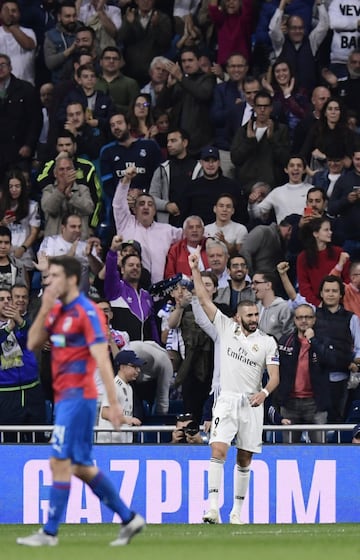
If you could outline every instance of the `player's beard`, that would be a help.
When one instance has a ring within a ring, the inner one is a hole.
[[[248,333],[252,333],[255,332],[258,327],[258,323],[253,321],[249,322],[245,322],[242,318],[241,320],[241,325],[244,331]]]

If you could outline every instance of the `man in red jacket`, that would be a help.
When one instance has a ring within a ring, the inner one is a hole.
[[[209,267],[205,248],[206,239],[204,236],[204,224],[201,218],[198,216],[193,215],[188,217],[184,222],[183,226],[184,238],[171,246],[168,253],[165,269],[165,278],[169,278],[179,273],[191,276],[191,271],[188,262],[188,256],[195,251],[199,245],[201,246],[200,261],[200,270],[205,270]]]

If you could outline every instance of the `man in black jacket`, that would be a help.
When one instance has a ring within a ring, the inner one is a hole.
[[[4,173],[12,166],[20,167],[24,170],[30,170],[30,159],[36,146],[42,125],[42,117],[40,99],[34,87],[28,82],[18,79],[12,74],[11,61],[7,55],[0,53],[0,180],[4,178]]]
[[[327,372],[321,367],[315,347],[309,342],[314,338],[315,313],[313,307],[304,303],[296,308],[294,318],[296,330],[289,335],[284,335],[279,342],[280,372],[280,381],[277,391],[277,399],[281,407],[280,411],[282,416],[290,420],[292,424],[325,424],[327,420],[327,411],[330,405],[330,397],[329,378]],[[299,443],[301,436],[301,431],[283,432],[283,443]],[[310,434],[311,442],[323,443],[322,432],[313,430]]]

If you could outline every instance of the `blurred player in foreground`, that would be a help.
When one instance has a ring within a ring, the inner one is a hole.
[[[111,546],[119,546],[128,544],[132,537],[144,527],[145,521],[140,515],[133,512],[124,504],[112,484],[93,462],[92,454],[93,434],[96,412],[96,389],[94,377],[95,368],[98,367],[108,396],[108,418],[114,427],[118,428],[124,421],[123,411],[117,402],[113,377],[113,372],[108,352],[108,344],[104,317],[94,304],[79,291],[79,284],[81,276],[81,265],[75,258],[67,256],[51,258],[47,286],[42,297],[42,304],[28,335],[28,349],[33,350],[42,347],[49,339],[51,343],[53,384],[55,399],[55,425],[51,441],[52,447],[50,462],[53,478],[48,515],[48,519],[43,528],[33,535],[17,539],[18,544],[34,547],[43,546],[54,546],[58,544],[57,534],[60,522],[68,501],[72,474],[88,484],[97,497],[122,518],[118,539],[111,542]]]

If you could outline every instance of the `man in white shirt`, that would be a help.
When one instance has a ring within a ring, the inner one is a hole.
[[[209,237],[213,237],[222,242],[225,243],[229,252],[235,250],[239,253],[244,237],[248,232],[246,227],[239,223],[232,221],[231,218],[235,211],[234,198],[229,194],[225,193],[220,195],[213,208],[216,219],[214,222],[205,226],[205,236]]]
[[[0,14],[2,25],[0,28],[0,52],[6,54],[10,57],[13,74],[18,78],[28,81],[34,86],[35,80],[35,70],[34,66],[35,60],[35,52],[37,44],[35,34],[32,29],[23,27],[19,25],[21,15],[17,1],[5,0],[1,7]]]
[[[290,157],[285,171],[289,178],[288,183],[274,189],[257,205],[257,197],[256,193],[250,193],[249,200],[248,211],[251,216],[265,220],[272,209],[274,210],[276,218],[278,224],[287,216],[294,214],[302,215],[306,202],[307,191],[313,186],[309,183],[303,182],[303,177],[306,171],[306,164],[302,157],[296,156]]]

